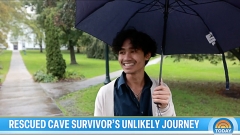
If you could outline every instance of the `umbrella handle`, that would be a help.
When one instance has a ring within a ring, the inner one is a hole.
[[[160,67],[159,80],[159,86],[163,84],[161,84],[162,76],[162,68],[163,58],[164,56],[162,51],[161,56],[160,63]],[[161,106],[163,104],[159,103],[153,102],[156,104],[158,112],[158,116],[162,116],[159,105]]]
[[[161,82],[162,78],[161,80],[162,76],[162,67],[163,63],[162,65],[163,61],[163,58],[164,56],[162,51],[161,56],[160,63],[160,67],[159,80],[158,79],[159,83],[158,81],[160,87],[161,83]],[[161,105],[161,103],[157,103],[155,102],[153,103],[157,104],[158,107],[158,104]]]

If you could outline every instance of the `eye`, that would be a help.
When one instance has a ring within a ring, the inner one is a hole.
[[[119,54],[124,54],[124,51],[119,51]]]
[[[137,49],[133,49],[132,48],[131,53],[136,53],[137,51]]]

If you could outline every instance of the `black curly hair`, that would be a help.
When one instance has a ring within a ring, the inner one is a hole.
[[[118,54],[118,53],[121,49],[123,44],[126,39],[129,39],[131,43],[135,49],[142,49],[145,55],[149,53],[151,53],[151,57],[152,57],[156,56],[157,46],[156,42],[148,35],[147,34],[136,30],[137,29],[132,28],[130,29],[124,30],[118,33],[117,34],[113,41],[112,45],[112,49],[114,53]],[[146,61],[146,65],[147,63],[149,61]]]

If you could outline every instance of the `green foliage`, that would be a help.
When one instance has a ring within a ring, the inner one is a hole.
[[[26,16],[28,16],[24,13],[24,9],[21,7],[21,3],[20,1],[10,0],[1,0],[0,3],[0,12],[1,10],[0,19],[0,44],[1,44],[6,47],[8,47],[8,43],[6,42],[7,36],[7,35],[11,30],[12,34],[16,33],[21,33],[22,31],[21,27],[20,23],[21,24],[26,20]]]
[[[2,84],[5,80],[5,78],[9,70],[11,60],[12,52],[13,51],[6,50],[2,50],[0,53],[0,76],[1,82]]]
[[[195,60],[199,62],[203,62],[204,60],[208,60],[210,63],[215,65],[219,64],[219,61],[220,63],[222,59],[222,55],[220,54],[183,54],[179,55],[171,55],[172,58],[175,58],[174,62],[180,62],[182,58],[183,59],[186,59]]]
[[[50,9],[45,13],[49,13],[48,14],[46,17],[45,24],[44,22],[46,37],[46,53],[47,65],[46,63],[47,68],[47,72],[48,74],[51,73],[52,75],[57,77],[61,79],[63,76],[65,72],[66,66],[65,60],[64,60],[62,55],[61,52],[59,43],[58,30],[54,25],[54,20],[53,22],[54,14],[54,10]]]
[[[75,71],[69,70],[67,70],[64,75],[64,80],[78,80],[86,78],[83,76],[85,75],[82,75]]]
[[[105,59],[105,43],[97,39],[96,40],[91,43],[93,44],[88,45],[86,51],[87,57],[89,58],[104,59]],[[117,60],[117,55],[112,52],[109,46],[109,60]]]
[[[70,51],[71,64],[77,64],[75,56],[74,47],[74,46],[78,46],[77,43],[79,39],[79,37],[81,37],[83,32],[75,28],[75,18],[76,4],[75,0],[59,0],[56,7],[57,9],[57,11],[55,15],[55,19],[54,21],[56,26],[58,26],[59,30],[60,44],[67,45]]]
[[[38,82],[47,83],[57,82],[62,80],[66,81],[70,81],[79,80],[84,78],[84,76],[79,74],[78,72],[74,71],[66,71],[61,80],[59,79],[55,76],[54,76],[50,73],[46,73],[46,71],[42,69],[37,71],[33,74],[33,77],[34,81]]]
[[[79,73],[75,71],[70,71],[72,70],[68,71],[68,70],[66,71],[61,79],[59,79],[55,76],[50,73],[46,73],[46,70],[42,69],[39,70],[33,74],[33,79],[35,82],[50,83],[61,81],[63,80],[64,81],[71,81],[80,80],[85,78],[84,75],[80,75]]]
[[[240,47],[238,48],[233,49],[226,53],[226,58],[232,60],[232,61],[236,60],[236,59],[240,61]]]
[[[58,80],[58,78],[54,76],[50,73],[51,74],[47,74],[44,70],[39,70],[33,74],[33,77],[34,81],[39,82],[47,83],[52,82],[57,82]]]
[[[190,59],[195,60],[201,62],[205,60],[207,60],[212,64],[216,65],[222,62],[222,54],[178,54],[174,55],[171,55],[172,58],[175,58],[174,62],[178,62],[182,59]],[[240,48],[237,48],[233,49],[229,51],[224,53],[226,59],[230,60],[231,61],[239,60],[240,62]]]

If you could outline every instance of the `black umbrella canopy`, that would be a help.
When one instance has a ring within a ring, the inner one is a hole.
[[[76,28],[84,31],[94,36],[110,45],[117,32],[130,27],[133,27],[140,31],[145,32],[155,39],[158,44],[158,53],[161,53],[162,48],[165,55],[170,54],[214,54],[221,53],[220,49],[226,51],[240,46],[240,0],[162,0],[89,0],[76,0],[77,9],[76,14]],[[210,36],[210,32],[220,47],[219,49],[216,44],[210,42],[206,36]],[[164,26],[164,18],[166,21],[166,25]],[[167,29],[164,33],[164,27]],[[164,34],[166,38],[164,39]]]
[[[157,52],[162,55],[179,54],[222,54],[226,78],[226,89],[229,89],[229,83],[227,67],[224,55],[224,52],[240,46],[240,0],[76,0],[76,28],[86,32],[110,45],[112,44],[113,39],[119,31],[133,27],[140,31],[147,33],[149,35],[157,42],[158,46]],[[162,68],[162,58],[160,68],[160,74],[159,78],[161,78]]]

